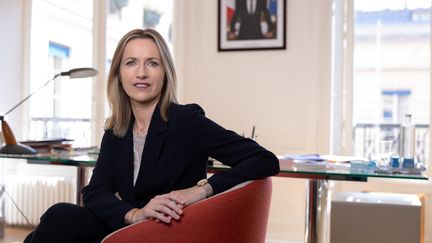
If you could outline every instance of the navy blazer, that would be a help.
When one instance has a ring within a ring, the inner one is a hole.
[[[205,117],[203,110],[197,104],[185,105],[171,104],[169,110],[169,119],[166,123],[160,116],[159,105],[154,111],[148,131],[142,157],[140,169],[135,186],[133,184],[133,140],[132,121],[125,137],[116,137],[110,129],[106,131],[102,140],[99,156],[89,184],[82,190],[84,206],[91,210],[94,214],[114,230],[124,226],[124,216],[130,209],[144,207],[154,196],[194,186],[201,179],[206,178],[207,166],[209,156],[233,168],[232,169],[214,174],[208,180],[215,194],[222,192],[244,181],[266,177],[277,174],[279,170],[279,163],[275,155],[262,147],[252,140],[240,136],[232,131],[227,130]],[[121,200],[115,195],[117,192]]]

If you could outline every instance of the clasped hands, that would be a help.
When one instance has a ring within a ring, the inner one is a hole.
[[[179,220],[183,213],[183,208],[186,206],[204,199],[206,198],[206,192],[203,187],[193,187],[181,190],[173,191],[169,193],[156,196],[149,201],[143,208],[135,208],[129,211],[125,216],[125,224],[133,224],[145,220],[151,219],[157,222],[169,223],[173,220]]]

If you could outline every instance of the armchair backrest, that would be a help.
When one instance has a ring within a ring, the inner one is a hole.
[[[144,242],[148,243],[173,242],[180,242],[192,243],[196,242],[215,243],[261,243],[265,242],[272,187],[271,178],[251,181],[239,185],[227,191],[186,207],[181,220],[177,221],[173,220],[171,224],[157,223],[153,221],[145,221],[119,229],[106,237],[102,242],[109,243],[131,242],[136,243]]]

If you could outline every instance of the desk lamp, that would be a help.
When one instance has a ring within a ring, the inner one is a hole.
[[[5,120],[5,116],[15,109],[27,100],[34,94],[54,80],[61,76],[69,76],[71,79],[76,78],[86,78],[96,76],[98,72],[92,68],[75,68],[77,69],[72,69],[66,72],[62,72],[57,74],[51,79],[34,91],[17,104],[7,111],[4,115],[0,116],[1,125],[5,144],[4,146],[0,148],[0,154],[36,154],[36,151],[32,148],[26,145],[21,144],[17,143],[14,135],[8,124]]]

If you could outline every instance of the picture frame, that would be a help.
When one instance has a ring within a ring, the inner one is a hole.
[[[239,51],[262,50],[269,50],[286,49],[286,0],[218,0],[218,51]]]

